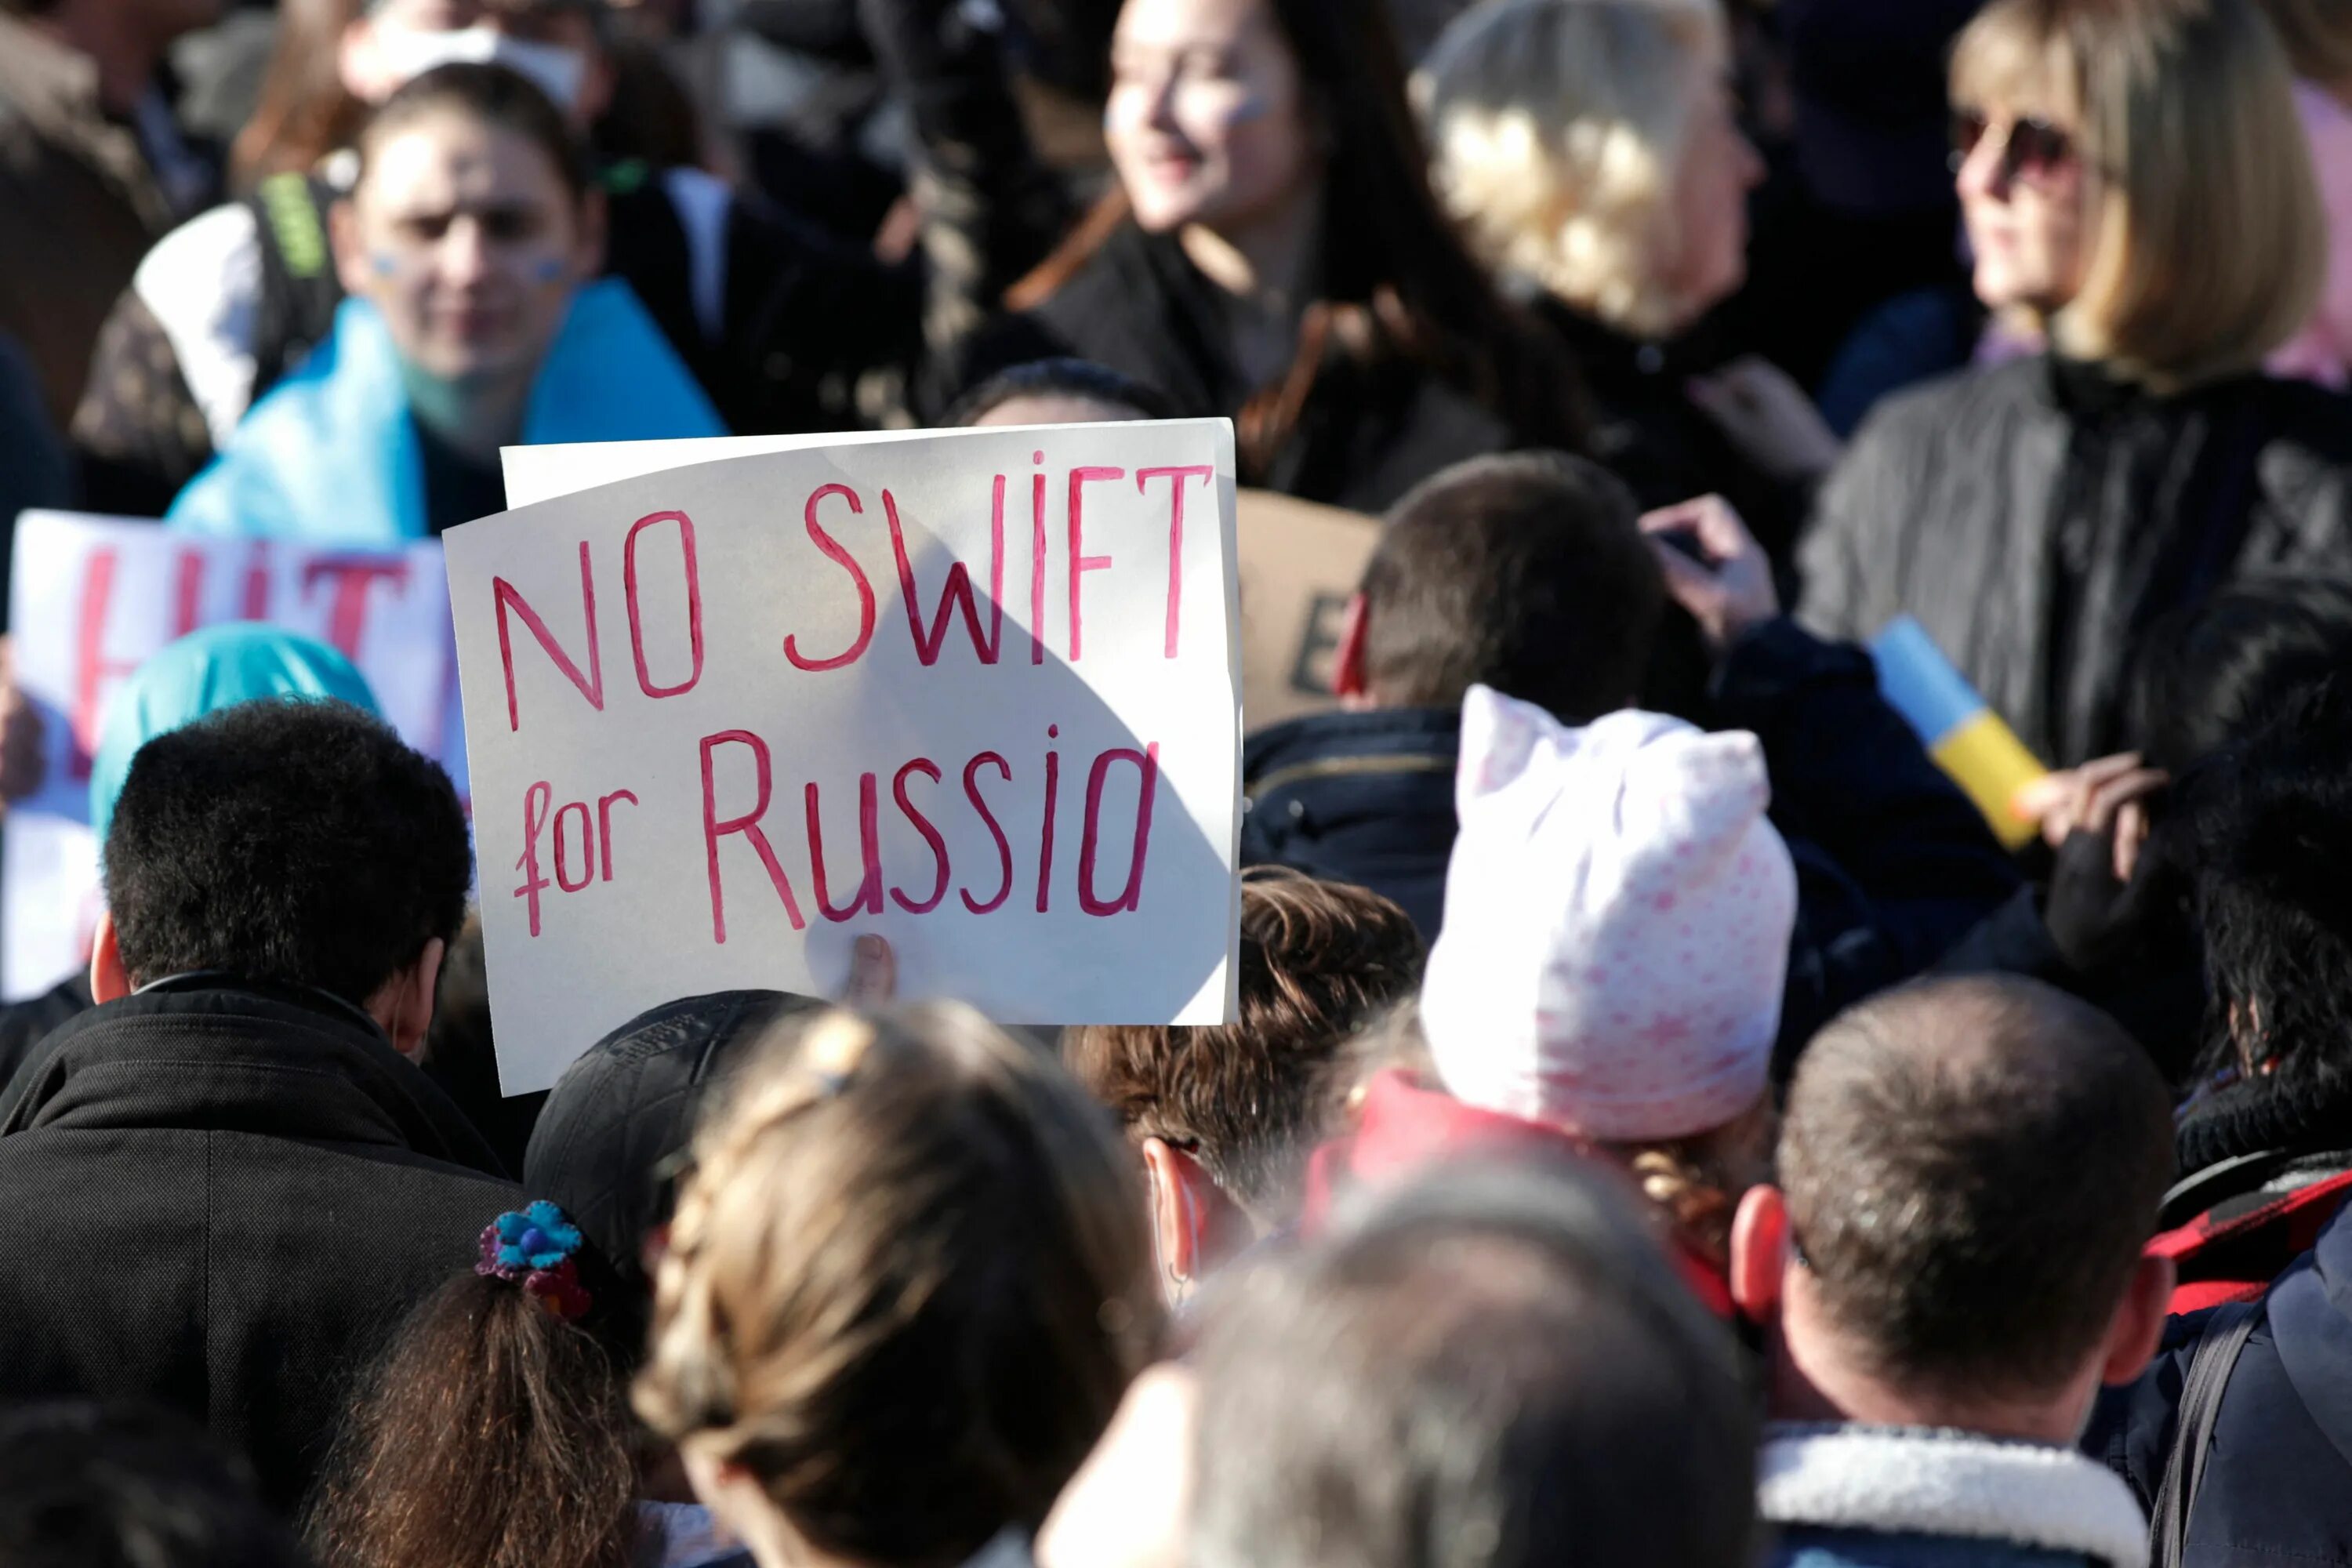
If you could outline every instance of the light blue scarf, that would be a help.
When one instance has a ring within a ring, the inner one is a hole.
[[[211,535],[279,538],[304,544],[358,549],[393,548],[426,535],[422,458],[393,342],[380,314],[363,300],[346,299],[337,310],[333,330],[297,369],[250,409],[217,458],[184,489],[165,515],[170,526]],[[727,432],[705,395],[625,281],[607,278],[581,289],[531,391],[521,442],[525,445],[714,436]]]

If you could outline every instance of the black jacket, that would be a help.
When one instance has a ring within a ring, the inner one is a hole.
[[[492,1154],[452,1105],[357,1012],[322,994],[189,980],[93,1009],[48,1036],[0,1104],[0,1400],[68,1396],[152,1401],[184,1413],[250,1458],[270,1503],[290,1509],[313,1479],[352,1384],[409,1308],[475,1258],[479,1230],[519,1200],[520,1189],[491,1174]]]
[[[1074,277],[1027,316],[997,324],[975,349],[966,380],[1033,358],[1073,354],[1108,365],[1161,395],[1175,416],[1189,417],[1236,416],[1256,391],[1232,363],[1225,346],[1225,302],[1171,236],[1149,235],[1129,222],[1113,233]],[[1458,460],[1518,446],[1562,444],[1563,433],[1518,428],[1419,364],[1393,354],[1360,362],[1335,347],[1328,353],[1291,437],[1265,466],[1244,473],[1244,483],[1366,512],[1380,513],[1419,480]]]
[[[1817,1028],[1850,1003],[1919,973],[2017,889],[2019,875],[1967,799],[1930,762],[1901,719],[1884,704],[1868,656],[1848,646],[1822,644],[1783,619],[1755,629],[1732,649],[1712,688],[1713,726],[1752,731],[1762,742],[1773,792],[1771,817],[1788,844],[1798,872],[1799,900],[1777,1060],[1783,1072]],[[1445,871],[1457,826],[1453,801],[1459,717],[1444,710],[1309,714],[1258,732],[1244,746],[1242,861],[1287,865],[1318,876],[1360,883],[1399,901],[1433,942],[1441,924]]]
[[[2352,1219],[2339,1216],[2267,1293],[2263,1317],[2242,1352],[2226,1387],[2194,1506],[2185,1556],[2186,1568],[2312,1568],[2352,1563]],[[2103,1399],[2087,1447],[2125,1478],[2145,1504],[2152,1502],[2170,1445],[2186,1370],[2209,1319],[2202,1316],[2173,1321],[2157,1361],[2137,1383]]]
[[[2248,376],[2161,399],[2109,382],[2095,368],[2040,357],[1934,383],[1889,399],[1868,418],[1822,490],[1800,555],[1802,620],[1829,637],[1870,637],[1897,615],[1913,615],[1990,703],[2043,760],[2063,767],[2123,749],[2125,679],[2151,620],[2256,570],[2340,570],[2352,565],[2352,400],[2311,385]]]

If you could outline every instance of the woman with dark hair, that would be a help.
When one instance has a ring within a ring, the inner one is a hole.
[[[657,1455],[628,1413],[627,1383],[645,1315],[567,1215],[543,1200],[500,1216],[483,1231],[476,1268],[452,1279],[409,1314],[355,1405],[309,1510],[306,1535],[320,1561],[341,1568],[638,1568],[740,1560],[740,1553],[690,1544],[709,1525],[699,1510],[642,1505],[649,1458]]]
[[[1013,336],[1024,359],[1061,352],[1097,362],[1163,392],[1182,415],[1235,416],[1245,483],[1376,511],[1453,460],[1507,447],[1579,445],[1582,427],[1574,363],[1549,334],[1503,302],[1435,203],[1405,92],[1404,74],[1383,8],[1362,0],[1127,0],[1118,24],[1105,135],[1118,182],[1054,257],[1009,297],[1031,316]]]

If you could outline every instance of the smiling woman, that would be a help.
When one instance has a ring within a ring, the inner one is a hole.
[[[1434,201],[1383,7],[1360,0],[1126,0],[1116,31],[1105,132],[1118,183],[1101,206],[1010,299],[1030,314],[995,361],[1066,353],[1098,362],[1164,394],[1178,415],[1236,418],[1245,479],[1254,483],[1375,511],[1445,463],[1501,447],[1580,443],[1581,401],[1572,363],[1551,333],[1504,303]]]

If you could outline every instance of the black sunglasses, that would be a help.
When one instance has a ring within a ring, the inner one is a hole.
[[[2002,142],[1998,171],[2000,184],[2006,184],[2021,177],[2047,180],[2074,163],[2076,154],[2070,132],[2034,117],[2011,120]],[[1991,123],[1984,114],[1972,110],[1957,111],[1952,118],[1950,167],[1956,174],[1985,138]]]

